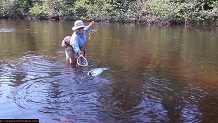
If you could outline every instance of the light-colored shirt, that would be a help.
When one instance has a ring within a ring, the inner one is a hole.
[[[91,26],[86,26],[88,27],[85,27],[82,35],[79,34],[75,31],[72,35],[71,39],[70,40],[70,44],[73,48],[73,49],[77,54],[80,50],[80,48],[84,47],[84,46],[86,42],[86,34],[91,28]]]

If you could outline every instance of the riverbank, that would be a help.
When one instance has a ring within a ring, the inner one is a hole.
[[[165,26],[179,24],[183,24],[186,26],[207,26],[218,27],[218,15],[217,17],[218,9],[218,2],[216,1],[210,0],[206,2],[200,1],[188,1],[156,0],[149,1],[133,0],[128,0],[122,1],[116,0],[112,1],[108,0],[92,0],[94,1],[86,0],[80,0],[68,1],[56,0],[52,1],[48,0],[44,1],[37,1],[29,0],[30,1],[21,0],[4,1],[4,0],[0,2],[0,18],[8,19],[9,18],[16,19],[39,20],[57,20],[61,21],[64,20],[71,21],[80,19],[84,21],[89,21],[93,20],[97,22],[111,23],[115,22],[124,23],[137,23],[149,25],[154,25]]]

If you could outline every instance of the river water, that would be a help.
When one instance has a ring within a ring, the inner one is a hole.
[[[181,26],[159,27],[154,26],[150,27],[143,25],[96,23],[93,29],[98,30],[98,32],[90,35],[85,47],[86,51],[86,57],[89,63],[88,67],[78,67],[70,65],[66,63],[64,50],[61,46],[61,42],[65,36],[72,34],[72,30],[73,22],[43,21],[5,20],[0,20],[0,119],[9,119],[39,119],[40,123],[81,123],[85,122],[98,123],[105,122],[109,123],[116,122],[126,123],[163,122],[170,122],[174,123],[183,122],[192,122],[213,123],[218,122],[218,30],[207,30],[188,28]],[[88,71],[96,68],[109,68],[97,76],[93,77],[87,76]]]

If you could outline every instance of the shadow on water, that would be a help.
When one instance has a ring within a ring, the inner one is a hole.
[[[0,106],[2,118],[36,118],[43,122],[138,122],[203,122],[217,122],[218,99],[217,90],[217,62],[217,37],[213,33],[189,30],[178,27],[163,28],[155,27],[147,27],[136,25],[108,24],[96,24],[95,29],[99,31],[91,37],[86,46],[87,53],[88,67],[76,67],[66,64],[64,50],[60,45],[63,38],[71,33],[71,27],[73,23],[69,22],[35,21],[28,22],[22,21],[0,21],[0,48],[3,49],[0,53]],[[103,72],[99,75],[94,77],[87,76],[87,73],[95,68],[109,68],[109,70]],[[12,31],[4,31],[9,28]],[[203,42],[207,39],[207,43]]]

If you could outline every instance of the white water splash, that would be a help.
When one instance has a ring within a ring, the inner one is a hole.
[[[97,68],[92,70],[91,70],[86,74],[89,76],[97,76],[103,72],[104,70],[108,70],[110,68]]]

